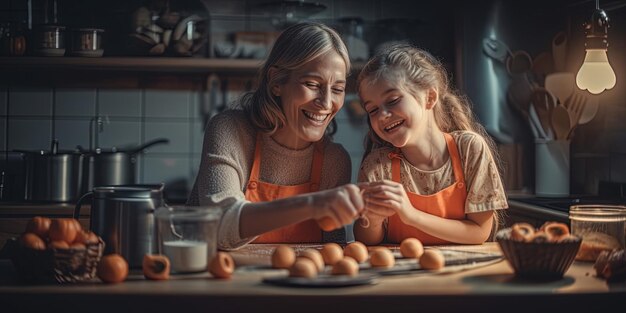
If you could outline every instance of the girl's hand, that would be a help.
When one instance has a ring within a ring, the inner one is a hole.
[[[404,222],[408,213],[412,210],[413,207],[410,201],[403,185],[399,183],[388,180],[368,183],[367,187],[364,188],[364,192],[366,196],[367,208],[368,214],[373,213],[375,217],[377,215],[387,217],[397,213]]]
[[[323,219],[327,220],[329,218],[332,220],[334,228],[339,228],[340,226],[352,223],[364,208],[364,202],[359,187],[353,184],[347,184],[339,187],[310,194],[310,202],[312,209],[312,218],[319,221]]]

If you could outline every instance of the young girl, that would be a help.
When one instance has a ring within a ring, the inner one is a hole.
[[[409,237],[419,238],[424,244],[480,244],[487,240],[496,222],[496,211],[508,207],[497,164],[494,158],[493,142],[473,116],[466,99],[458,95],[451,89],[445,69],[440,62],[424,51],[408,45],[394,45],[380,52],[367,63],[358,78],[359,94],[368,116],[370,128],[366,152],[359,174],[359,182],[370,182],[364,189],[366,208],[363,220],[370,223],[355,222],[355,238],[367,244],[378,244],[384,240],[390,243],[398,243]]]
[[[220,206],[225,210],[219,229],[218,248],[223,249],[235,249],[253,240],[258,243],[301,242],[321,242],[328,237],[322,231],[350,224],[365,206],[357,185],[350,184],[351,166],[350,157],[342,146],[333,142],[326,134],[327,127],[343,105],[345,92],[346,78],[350,65],[347,49],[337,33],[325,25],[314,23],[302,23],[287,28],[278,38],[259,74],[257,89],[241,99],[242,110],[230,110],[219,114],[210,120],[206,128],[200,169],[187,203],[194,205]]]

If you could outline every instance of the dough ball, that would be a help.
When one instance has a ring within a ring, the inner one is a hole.
[[[291,267],[294,263],[296,259],[296,254],[294,250],[290,247],[285,245],[281,245],[276,247],[271,257],[272,267],[277,268],[283,269],[287,269]]]
[[[424,252],[424,248],[422,242],[415,238],[407,238],[401,242],[400,249],[401,255],[406,258],[414,258],[418,259],[422,256]]]
[[[424,252],[424,254],[420,257],[419,262],[423,269],[433,270],[442,269],[445,265],[445,260],[442,252],[436,249],[429,249]]]
[[[344,254],[342,247],[336,243],[328,243],[323,246],[323,247],[320,252],[326,265],[332,265],[339,261],[343,258]]]
[[[348,256],[351,257],[359,263],[362,263],[366,261],[368,257],[368,251],[366,247],[363,243],[356,241],[354,242],[349,244],[345,247],[344,252],[344,256]]]

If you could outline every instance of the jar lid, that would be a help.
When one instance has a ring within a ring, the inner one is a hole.
[[[569,214],[569,218],[573,220],[588,221],[626,221],[626,205],[610,205],[595,204],[591,205],[574,205],[570,207]]]
[[[153,199],[163,199],[163,192],[164,184],[158,184],[156,185],[122,185],[102,186],[94,187],[93,191],[94,193],[94,198],[130,198]]]

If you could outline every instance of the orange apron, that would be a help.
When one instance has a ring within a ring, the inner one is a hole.
[[[246,200],[253,202],[260,202],[271,201],[301,194],[318,191],[321,178],[321,173],[324,155],[323,154],[323,141],[321,140],[315,143],[310,177],[311,181],[306,183],[290,186],[278,185],[260,181],[261,141],[261,134],[257,135],[254,159],[245,195]],[[261,235],[252,242],[256,243],[315,243],[322,242],[322,231],[314,219],[310,219],[302,222],[277,229]]]
[[[450,134],[444,133],[445,138],[452,163],[455,182],[449,186],[436,193],[429,195],[421,195],[407,191],[408,198],[414,208],[430,214],[449,219],[455,219],[460,220],[465,218],[465,205],[467,194],[461,160],[459,152],[454,140]],[[422,243],[430,245],[441,244],[449,244],[445,240],[432,236],[421,231],[414,227],[404,224],[397,214],[389,217],[387,232],[387,239],[389,242],[398,243],[407,238],[412,237],[419,239]],[[401,154],[397,152],[392,152],[388,154],[392,162],[392,180],[396,182],[401,182],[400,177]]]

